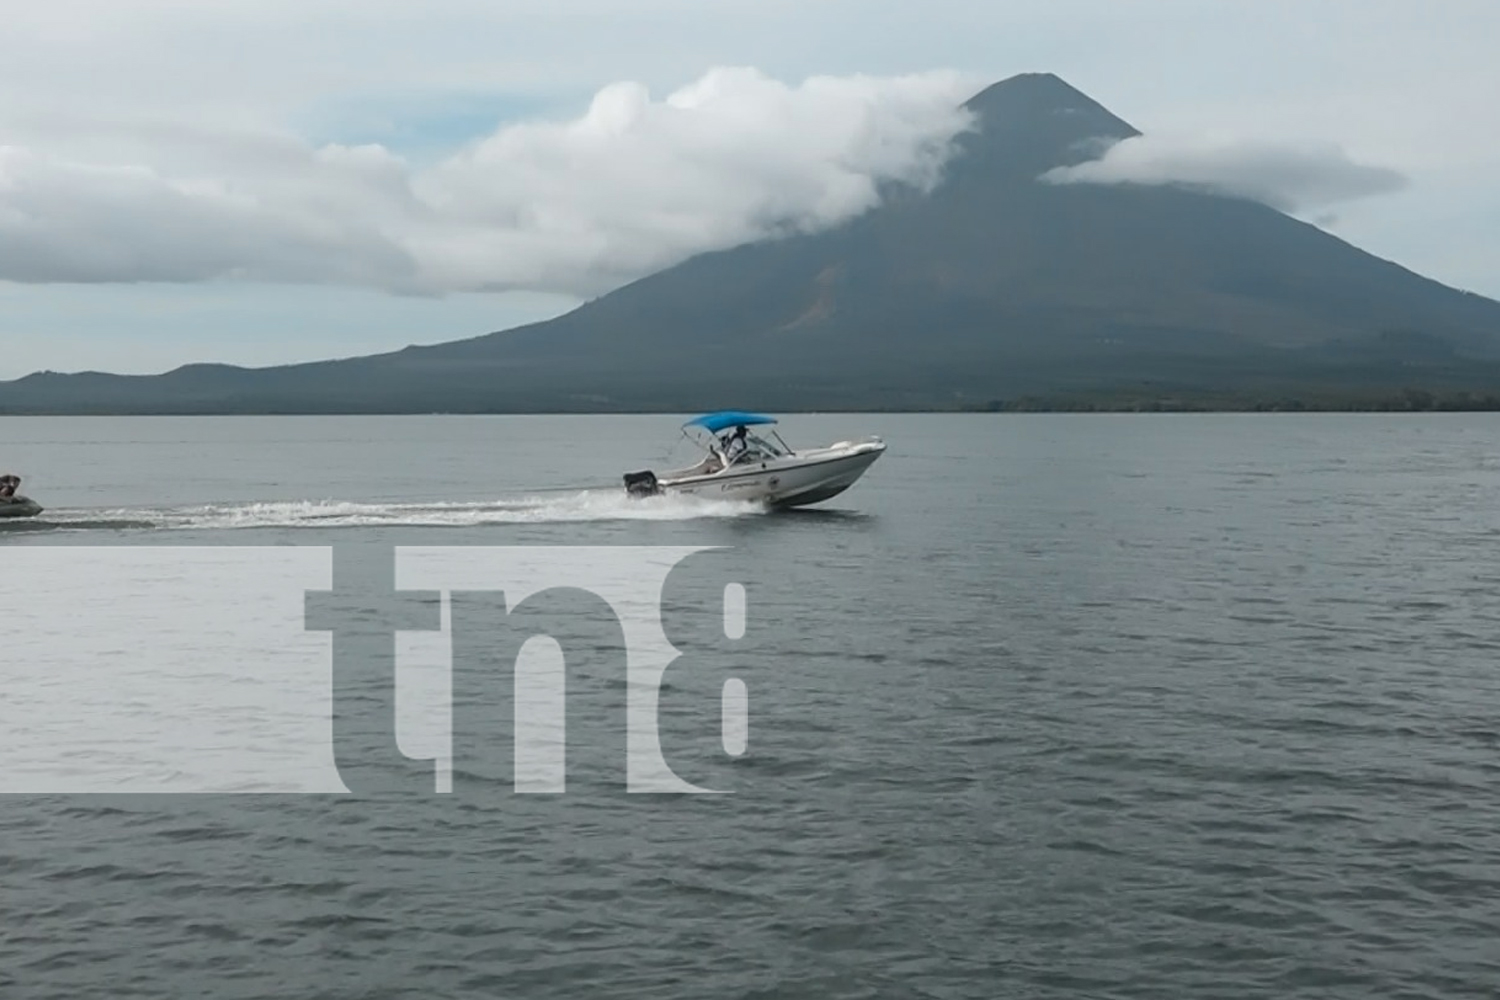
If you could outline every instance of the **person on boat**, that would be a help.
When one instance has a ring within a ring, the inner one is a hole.
[[[745,451],[747,447],[747,427],[743,425],[738,425],[733,433],[724,439],[724,450],[726,459],[732,462],[737,456]]]
[[[19,477],[7,474],[8,475],[0,475],[0,502],[6,502],[13,499],[21,481]]]

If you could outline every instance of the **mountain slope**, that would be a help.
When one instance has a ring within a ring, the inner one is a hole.
[[[1029,73],[992,86],[968,102],[978,128],[961,136],[943,182],[930,193],[893,187],[879,207],[833,230],[767,241],[703,255],[629,285],[551,321],[458,342],[357,359],[254,371],[199,365],[156,377],[38,375],[0,386],[0,410],[43,412],[197,412],[681,410],[736,405],[783,408],[952,407],[1026,394],[1113,393],[1147,384],[1171,391],[1246,398],[1289,391],[1363,392],[1402,388],[1500,390],[1500,303],[1447,288],[1256,202],[1170,186],[1051,185],[1037,180],[1048,169],[1097,157],[1104,143],[1138,134],[1134,128],[1053,75]]]

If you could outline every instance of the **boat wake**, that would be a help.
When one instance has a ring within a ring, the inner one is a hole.
[[[220,529],[368,527],[464,527],[497,524],[531,524],[641,520],[646,521],[680,521],[707,518],[736,518],[764,513],[765,508],[755,503],[668,496],[633,499],[614,489],[585,491],[564,496],[523,496],[512,499],[478,502],[391,503],[316,501],[233,503],[176,508],[139,508],[50,512],[44,527],[34,521],[37,530],[85,530],[93,528]]]
[[[45,517],[23,520],[0,520],[0,538],[7,535],[65,531],[113,531],[157,528],[157,522],[140,519],[123,519],[88,516],[87,512],[74,512],[74,516]]]

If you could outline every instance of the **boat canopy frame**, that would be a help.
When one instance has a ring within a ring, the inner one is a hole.
[[[709,432],[706,440],[696,440],[696,445],[726,461],[726,466],[738,463],[740,456],[730,461],[721,451],[718,433],[733,427],[769,426],[778,423],[777,417],[743,411],[725,410],[702,415],[685,422],[681,428],[683,436],[693,441],[689,429]],[[798,454],[774,429],[768,432],[786,457],[794,457]],[[766,444],[770,444],[757,435],[750,435]]]

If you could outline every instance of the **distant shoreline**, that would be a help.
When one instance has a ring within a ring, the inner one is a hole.
[[[803,415],[889,413],[893,414],[1192,413],[1374,413],[1500,412],[1500,393],[1405,391],[1385,394],[1327,394],[1296,393],[1230,398],[1208,394],[1171,393],[1155,394],[1086,394],[1031,396],[946,406],[818,405],[761,407],[780,414]],[[0,407],[0,417],[237,417],[262,416],[293,417],[330,416],[646,416],[699,412],[712,407],[616,408],[567,409],[561,408],[475,408],[454,410],[290,407],[277,409],[194,407],[143,409],[101,407],[61,410]]]

